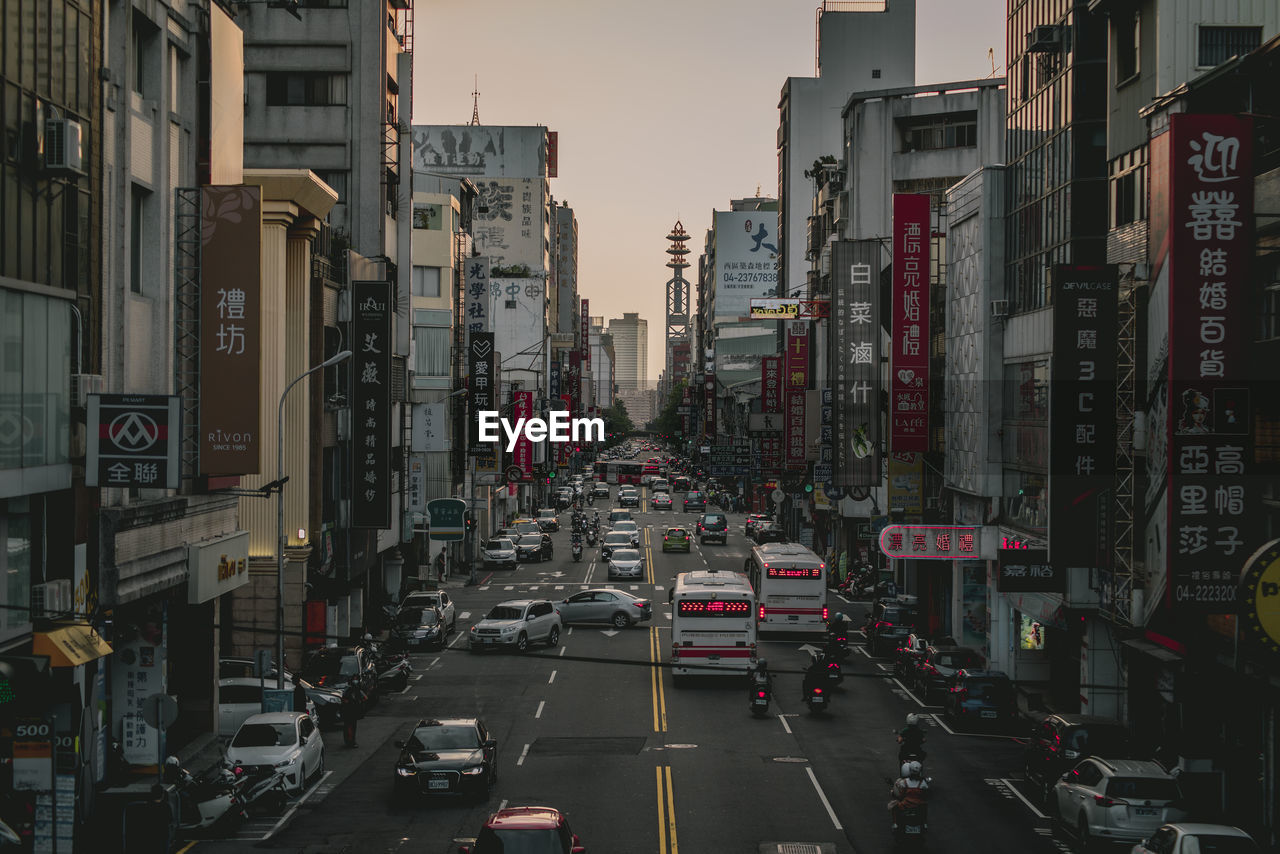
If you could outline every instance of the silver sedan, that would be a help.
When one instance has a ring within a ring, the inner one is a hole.
[[[642,578],[644,570],[644,559],[639,549],[629,548],[614,549],[609,559],[608,570],[609,578]]]
[[[652,605],[650,601],[621,590],[603,588],[581,591],[560,602],[558,606],[564,624],[588,622],[611,623],[614,627],[621,629],[636,623],[649,621],[652,616]]]

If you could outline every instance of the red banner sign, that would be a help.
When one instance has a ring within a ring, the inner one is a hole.
[[[922,194],[893,194],[893,268],[890,394],[890,450],[897,452],[927,452],[928,446],[929,314],[930,282],[930,236],[931,232],[929,196]]]
[[[533,468],[533,449],[532,442],[522,434],[516,441],[513,457],[513,465],[521,470],[523,479],[527,480],[531,479]],[[522,418],[527,419],[533,416],[533,391],[514,391],[513,419],[517,423]]]
[[[1168,385],[1168,602],[1180,612],[1235,613],[1238,572],[1247,557],[1259,546],[1256,528],[1247,521],[1256,503],[1247,474],[1252,458],[1248,349],[1252,322],[1249,283],[1253,237],[1252,120],[1245,116],[1177,114],[1171,117],[1169,146],[1170,196],[1168,276],[1169,334]]]
[[[762,413],[777,413],[781,411],[782,405],[782,379],[781,358],[776,356],[762,358]]]
[[[785,389],[806,389],[809,385],[809,352],[810,338],[808,321],[787,321],[787,328],[785,358]]]

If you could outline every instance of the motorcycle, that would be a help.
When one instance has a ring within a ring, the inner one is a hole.
[[[574,562],[581,562],[583,551],[583,546],[579,541],[572,544],[572,557]]]
[[[806,690],[804,701],[811,714],[819,714],[825,712],[829,705],[829,696],[823,687],[812,686]]]
[[[375,667],[380,691],[400,691],[406,688],[413,669],[408,654],[400,653],[381,655],[375,658]]]
[[[259,807],[264,807],[266,812],[273,814],[281,812],[288,799],[284,772],[277,769],[270,769],[251,771],[237,764],[232,770],[237,778],[244,777],[244,782],[241,794],[242,804],[245,809],[255,811]]]
[[[243,775],[238,777],[227,765],[215,767],[198,778],[177,765],[177,757],[171,757],[166,762],[169,776],[179,795],[179,812],[177,825],[180,830],[204,830],[231,819],[245,816],[245,805],[243,793],[247,780]]]
[[[587,532],[586,540],[588,547],[594,547],[597,542],[597,537],[596,532],[593,528]]]
[[[841,666],[839,662],[830,656],[824,653],[812,654],[811,663],[818,663],[824,668],[828,678],[829,686],[833,688],[841,684],[843,680],[843,675]]]
[[[925,843],[925,833],[927,829],[927,805],[922,803],[917,805],[895,807],[891,814],[891,828],[893,833],[895,845],[900,846],[908,844],[922,847]]]
[[[843,625],[833,625],[828,631],[825,644],[824,653],[828,659],[837,660],[844,660],[850,655],[850,649],[847,628]]]
[[[756,673],[752,677],[749,697],[751,713],[755,716],[761,718],[767,717],[771,698],[771,680],[768,675]]]

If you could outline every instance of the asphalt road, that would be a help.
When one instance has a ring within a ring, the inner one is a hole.
[[[650,568],[642,582],[609,582],[597,549],[587,549],[581,563],[571,562],[568,531],[556,533],[556,560],[497,572],[477,587],[451,589],[459,610],[458,632],[445,652],[414,654],[418,679],[405,694],[388,698],[361,723],[362,748],[373,752],[362,762],[326,780],[263,839],[243,832],[235,840],[201,841],[200,852],[277,848],[295,852],[451,852],[475,834],[490,811],[504,805],[549,805],[562,809],[589,852],[853,852],[867,854],[892,850],[886,808],[888,788],[897,771],[895,733],[908,711],[936,712],[893,681],[885,665],[856,646],[828,716],[809,716],[800,698],[804,638],[769,638],[760,644],[775,675],[775,697],[769,718],[756,719],[749,714],[745,685],[712,676],[676,690],[664,666],[670,647],[669,589],[677,572],[707,566],[740,571],[751,545],[742,534],[743,515],[731,515],[729,545],[694,546],[689,554],[662,554],[661,530],[674,521],[689,524],[697,516],[648,508],[647,493],[638,520]],[[929,717],[928,772],[933,779],[928,850],[950,854],[1065,851],[1021,784],[1021,744],[1010,735],[967,734]],[[421,716],[483,717],[499,742],[499,779],[487,804],[443,799],[400,808],[390,805],[395,738],[403,738]],[[515,598],[563,598],[585,586],[617,586],[653,599],[654,623],[616,632],[610,626],[573,626],[556,649],[537,648],[526,654],[473,655],[466,651],[466,629],[497,602]],[[861,623],[866,605],[842,603],[833,593],[831,603]],[[342,751],[341,733],[327,732],[324,740],[332,758]],[[593,508],[605,515],[611,504],[599,498]]]

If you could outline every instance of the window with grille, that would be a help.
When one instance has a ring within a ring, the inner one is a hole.
[[[1258,26],[1200,26],[1198,33],[1198,65],[1202,67],[1214,67],[1236,56],[1242,56],[1256,49],[1261,43],[1262,28]]]

